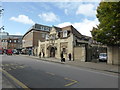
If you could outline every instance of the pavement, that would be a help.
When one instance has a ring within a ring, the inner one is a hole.
[[[4,90],[6,88],[16,88],[16,86],[7,78],[9,77],[7,77],[3,74],[1,68],[0,71],[0,89],[2,90],[3,89]]]
[[[46,61],[57,63],[63,64],[70,65],[78,67],[82,67],[91,69],[104,71],[109,72],[116,73],[120,74],[120,69],[119,71],[120,67],[120,66],[116,65],[106,64],[108,63],[102,62],[85,62],[77,60],[73,61],[66,60],[65,62],[61,62],[61,60],[56,58],[40,58],[37,56],[33,56],[23,55],[21,56],[25,56],[36,59]]]
[[[15,85],[12,84],[11,81],[10,81],[4,76],[2,76],[2,88],[15,88]]]

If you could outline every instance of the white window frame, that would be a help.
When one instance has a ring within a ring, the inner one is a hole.
[[[63,32],[63,37],[67,37],[67,30],[66,30],[64,31]]]
[[[46,35],[46,40],[48,40],[49,39],[49,35],[47,33]]]

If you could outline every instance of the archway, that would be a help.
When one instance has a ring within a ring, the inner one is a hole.
[[[56,48],[52,47],[50,49],[50,57],[55,57],[55,49]]]

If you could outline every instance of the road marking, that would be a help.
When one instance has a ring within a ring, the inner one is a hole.
[[[6,70],[5,69],[5,68],[2,67],[2,69]]]
[[[10,68],[15,69],[16,69],[18,68],[12,67]]]
[[[3,64],[0,65],[3,66]]]
[[[4,66],[9,66],[9,64],[5,64]]]
[[[13,69],[9,68],[8,68],[9,71]]]
[[[20,66],[17,68],[25,68],[25,66]]]
[[[30,89],[25,85],[14,77],[10,74],[4,70],[2,70],[4,69],[0,70],[1,71],[7,76],[10,78],[21,87],[25,89],[26,90],[32,90]]]
[[[46,73],[51,75],[55,75],[55,74],[50,72],[46,72]]]
[[[72,82],[65,85],[66,87],[74,84],[78,82],[78,81],[67,78],[64,78],[64,79],[72,81]]]
[[[12,63],[11,63],[10,65],[16,65]]]
[[[11,68],[7,68],[3,70],[9,71],[12,70]]]

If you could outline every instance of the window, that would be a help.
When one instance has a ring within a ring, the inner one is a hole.
[[[10,44],[12,41],[13,40],[9,40]]]
[[[14,40],[14,44],[15,43],[18,41]]]
[[[4,42],[4,40],[1,41]]]
[[[55,40],[55,34],[51,34],[53,35],[50,35],[50,39],[53,40]]]
[[[58,38],[60,38],[60,32],[58,32]]]
[[[63,32],[63,37],[67,37],[67,30],[66,30],[64,31]]]
[[[45,38],[45,34],[43,32],[42,34],[42,38]]]
[[[56,38],[60,38],[60,32],[57,32],[56,37]]]
[[[47,33],[46,35],[46,40],[48,40],[49,39],[49,35]]]

